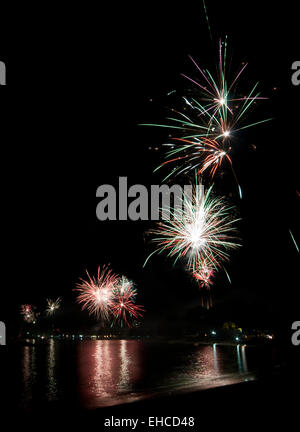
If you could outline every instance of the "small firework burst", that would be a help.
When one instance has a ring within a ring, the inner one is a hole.
[[[55,300],[47,299],[47,306],[46,311],[47,315],[51,316],[52,315],[56,312],[55,311],[59,309],[61,304],[61,298],[59,297]]]
[[[36,314],[32,305],[28,304],[23,304],[22,306],[21,304],[20,311],[22,316],[25,322],[30,323],[35,323],[36,319]]]
[[[199,264],[197,268],[192,273],[195,280],[198,282],[199,288],[204,288],[209,289],[212,284],[212,277],[213,279],[215,273],[215,269],[213,268],[205,262]]]
[[[121,276],[119,279],[117,286],[117,287],[114,292],[114,294],[118,294],[119,293],[123,295],[124,294],[128,295],[129,298],[130,296],[130,299],[134,300],[137,294],[137,291],[135,287],[134,288],[134,283],[125,276]]]
[[[209,309],[213,304],[212,300],[212,296],[210,290],[213,280],[212,280],[215,274],[215,269],[210,266],[206,261],[202,262],[203,263],[198,263],[198,266],[192,273],[193,278],[197,281],[198,287],[200,290],[201,306]]]
[[[97,318],[101,318],[103,321],[107,321],[110,317],[114,294],[115,289],[119,280],[118,276],[111,270],[109,266],[103,266],[102,271],[99,266],[96,277],[91,277],[87,271],[88,280],[81,279],[81,282],[77,284],[76,291],[80,292],[77,298],[78,303],[82,305],[82,310],[86,309],[92,315],[94,314]]]
[[[142,312],[144,312],[143,306],[135,304],[135,298],[137,294],[137,290],[134,287],[133,282],[128,280],[126,277],[122,276],[114,292],[114,296],[113,303],[111,308],[114,318],[115,322],[117,322],[122,326],[126,324],[129,327],[131,327],[131,321],[142,317]]]

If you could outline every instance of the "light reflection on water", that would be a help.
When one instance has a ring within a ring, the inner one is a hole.
[[[26,406],[32,404],[37,400],[45,403],[66,400],[70,403],[75,402],[85,407],[97,407],[117,404],[155,395],[160,393],[185,390],[191,388],[207,388],[242,381],[248,372],[247,357],[245,345],[232,346],[180,344],[154,344],[131,340],[105,340],[85,341],[69,343],[61,341],[50,340],[45,346],[23,346],[21,354],[22,392],[21,404]]]
[[[31,400],[33,396],[32,392],[36,379],[36,356],[35,347],[25,346],[24,349],[22,359],[22,367],[21,365],[23,379],[23,383],[22,402],[26,402],[27,400]]]
[[[238,344],[237,347],[237,353],[238,369],[240,373],[246,373],[248,372],[247,361],[245,351],[245,345],[242,345]]]
[[[55,400],[57,398],[58,388],[58,384],[55,373],[56,359],[55,346],[55,342],[52,338],[49,342],[47,357],[47,368],[48,380],[46,393],[47,395],[47,399],[51,401],[51,400]]]
[[[122,401],[122,395],[133,392],[135,383],[139,380],[140,368],[140,356],[142,344],[133,340],[99,340],[95,341],[86,341],[78,346],[78,354],[77,358],[78,366],[78,387],[81,401],[84,406],[95,405],[99,406],[111,404],[114,399],[114,402]]]

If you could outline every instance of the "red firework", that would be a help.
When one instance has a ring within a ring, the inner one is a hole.
[[[204,287],[209,290],[211,283],[212,285],[212,279],[214,275],[214,271],[208,264],[204,262],[193,272],[193,277],[198,281],[199,287],[199,288],[203,288]]]
[[[195,280],[197,280],[199,289],[201,290],[201,305],[207,309],[210,309],[213,305],[210,291],[210,287],[213,283],[212,279],[214,275],[215,271],[204,259],[204,262],[200,263],[196,269],[192,273]],[[205,288],[205,290],[202,289]]]
[[[108,320],[110,315],[114,297],[114,291],[119,280],[118,276],[112,272],[109,266],[103,266],[103,270],[99,266],[98,270],[97,277],[91,277],[87,271],[88,280],[81,279],[81,283],[78,284],[76,289],[79,293],[77,300],[82,307],[82,310],[87,309],[90,314],[94,314],[97,318],[101,318],[104,320]]]
[[[133,302],[135,301],[136,291],[133,285],[134,284],[124,277],[122,277],[119,285],[116,289],[114,293],[114,300],[111,309],[112,312],[116,321],[122,326],[125,324],[131,327],[130,320],[133,319],[137,319],[142,317],[142,312],[144,312],[144,308],[140,305],[137,305]]]
[[[36,318],[36,315],[34,311],[34,307],[32,305],[28,304],[23,304],[20,309],[21,315],[22,315],[25,322],[30,323],[34,323]]]

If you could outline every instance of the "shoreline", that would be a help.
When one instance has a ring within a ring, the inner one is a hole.
[[[85,408],[71,404],[66,401],[62,403],[49,403],[47,407],[32,411],[19,411],[22,417],[13,419],[17,426],[21,427],[25,420],[29,421],[34,430],[39,430],[44,421],[45,417],[59,416],[60,422],[60,427],[74,428],[78,430],[82,427],[86,427],[98,425],[98,430],[122,430],[119,428],[104,428],[105,419],[112,418],[116,419],[135,418],[145,422],[150,417],[163,418],[167,416],[186,417],[194,417],[197,428],[194,430],[201,430],[201,425],[207,422],[214,427],[233,426],[238,420],[238,426],[242,427],[244,423],[251,423],[253,427],[265,425],[276,425],[280,418],[285,417],[288,423],[288,412],[296,413],[297,400],[294,396],[298,387],[297,382],[291,372],[287,370],[280,370],[251,381],[235,383],[218,387],[174,393],[170,392],[166,394],[111,406],[92,408]],[[139,424],[138,431],[165,430],[159,427],[150,429],[145,425]],[[178,431],[187,430],[178,428]],[[282,404],[283,397],[286,402]],[[31,422],[34,417],[34,424]]]

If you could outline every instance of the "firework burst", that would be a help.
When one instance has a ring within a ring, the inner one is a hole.
[[[137,291],[135,287],[133,282],[125,277],[126,276],[123,276],[119,278],[119,279],[115,293],[126,294],[130,299],[134,300],[137,294]]]
[[[157,229],[150,231],[153,237],[152,242],[157,245],[156,250],[147,258],[146,262],[155,253],[159,253],[166,252],[168,256],[173,258],[175,264],[178,259],[183,258],[187,259],[187,265],[194,272],[204,263],[211,268],[216,269],[220,266],[222,261],[227,261],[229,257],[228,250],[236,248],[240,246],[236,241],[235,235],[236,231],[235,224],[238,219],[232,219],[233,207],[228,207],[223,198],[214,198],[212,195],[212,185],[205,194],[203,186],[196,183],[192,196],[183,192],[183,209],[174,209],[173,216],[170,220],[165,220],[159,223]]]
[[[28,323],[35,323],[36,319],[36,314],[32,305],[28,304],[22,304],[20,308],[20,312],[23,317],[24,321]]]
[[[258,100],[264,99],[257,90],[258,82],[253,86],[249,93],[242,95],[238,93],[238,85],[239,79],[248,65],[244,62],[232,80],[228,80],[227,53],[227,39],[223,43],[220,39],[218,52],[219,58],[217,64],[217,73],[215,77],[209,71],[200,67],[192,57],[190,58],[200,75],[200,81],[182,74],[183,77],[193,84],[193,97],[183,97],[185,105],[184,110],[171,109],[174,115],[167,118],[169,124],[143,124],[147,126],[156,126],[171,129],[172,142],[163,145],[171,148],[166,154],[167,161],[160,165],[156,170],[170,164],[174,166],[165,178],[197,169],[199,174],[209,173],[212,178],[222,164],[223,159],[228,161],[239,189],[240,198],[242,194],[231,160],[232,139],[240,131],[265,122],[272,119],[266,119],[245,124],[245,119],[248,112]]]
[[[241,121],[243,120],[244,115],[256,100],[268,99],[260,96],[257,90],[258,83],[255,84],[248,95],[241,96],[237,94],[237,84],[239,79],[247,66],[247,63],[243,63],[241,68],[235,75],[231,83],[227,79],[227,37],[224,42],[219,39],[219,46],[218,72],[216,78],[207,70],[202,69],[190,55],[190,58],[200,75],[202,83],[183,74],[181,75],[197,86],[200,91],[199,98],[192,100],[191,107],[195,106],[198,113],[197,117],[208,115],[208,124],[211,133],[216,134],[216,129],[213,129],[216,125],[220,132],[219,137],[223,137],[225,132],[230,130],[229,127],[231,124],[231,129]],[[250,124],[243,127],[244,128],[254,126]],[[254,124],[262,123],[267,120],[263,120]]]
[[[47,306],[46,311],[47,315],[51,316],[52,315],[56,312],[55,311],[59,309],[61,304],[61,298],[59,297],[55,300],[47,299]]]
[[[192,274],[195,280],[198,282],[199,288],[204,288],[209,289],[212,284],[212,279],[215,273],[215,269],[205,261],[202,263],[200,263],[198,267],[194,270]]]
[[[88,280],[81,280],[76,289],[79,293],[77,300],[82,307],[82,310],[87,309],[89,313],[108,322],[111,318],[112,322],[131,327],[131,321],[142,317],[144,310],[143,306],[135,304],[137,292],[132,281],[123,276],[121,277],[112,272],[109,266],[104,266],[102,270],[98,268],[97,277],[91,277],[87,271]]]
[[[113,303],[111,309],[114,316],[115,321],[117,322],[122,326],[125,324],[131,328],[131,320],[141,318],[144,311],[143,306],[135,304],[135,299],[137,292],[132,282],[125,277],[123,275],[117,287],[114,291],[114,298]]]
[[[198,266],[192,273],[193,278],[195,279],[201,292],[200,294],[201,302],[201,306],[209,309],[213,305],[211,292],[210,291],[211,286],[213,282],[212,279],[215,274],[215,269],[205,261],[198,264]]]
[[[196,63],[192,57],[190,58],[199,73],[203,83],[193,79],[183,74],[181,75],[191,82],[198,90],[193,97],[182,97],[189,110],[190,114],[172,109],[178,116],[166,118],[172,123],[166,125],[162,124],[152,125],[173,129],[181,132],[184,139],[208,137],[224,142],[228,141],[232,133],[269,121],[271,119],[266,119],[249,124],[244,123],[245,116],[256,101],[268,98],[261,97],[259,92],[257,92],[258,83],[255,84],[247,95],[237,96],[237,83],[240,77],[248,65],[244,63],[241,68],[230,83],[228,83],[226,62],[227,56],[227,41],[223,42],[219,40],[219,49],[218,73],[215,78],[208,70],[204,70]]]
[[[81,279],[81,282],[77,284],[76,290],[80,293],[77,298],[78,303],[82,305],[82,310],[87,310],[92,315],[94,314],[97,318],[101,318],[104,322],[110,318],[112,303],[113,305],[114,291],[119,280],[118,276],[111,270],[109,266],[103,266],[102,271],[99,266],[96,277],[91,277],[87,271],[88,280]]]

